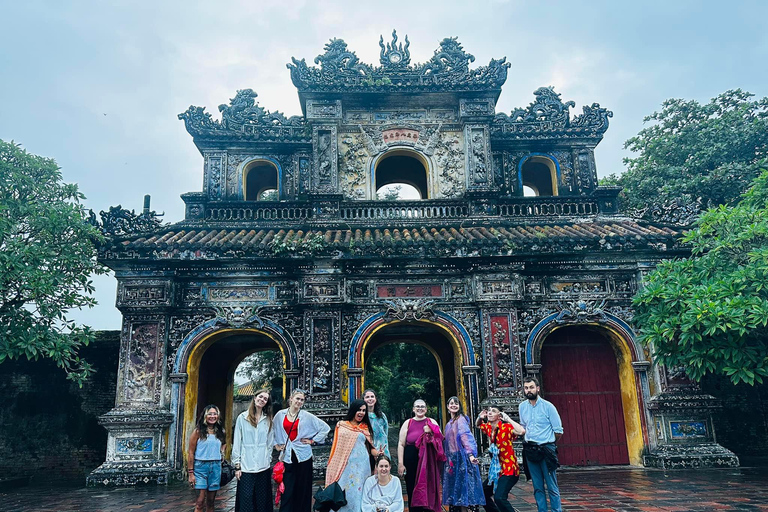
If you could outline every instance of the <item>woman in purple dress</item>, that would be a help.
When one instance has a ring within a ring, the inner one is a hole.
[[[442,485],[443,489],[442,505],[449,505],[451,509],[466,512],[469,507],[475,507],[486,504],[482,486],[482,481],[478,466],[477,451],[477,445],[474,437],[471,432],[468,418],[464,415],[458,398],[454,396],[448,400],[447,408],[450,414],[450,419],[445,427],[444,451],[447,459],[443,469]]]

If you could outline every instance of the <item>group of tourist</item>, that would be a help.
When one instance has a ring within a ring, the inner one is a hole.
[[[479,413],[476,425],[489,439],[491,460],[486,481],[480,476],[477,444],[459,399],[453,396],[446,402],[450,417],[443,431],[434,419],[427,417],[427,404],[421,398],[413,403],[413,417],[404,422],[399,433],[397,471],[405,480],[410,512],[440,511],[445,504],[456,512],[463,512],[483,506],[487,512],[514,511],[508,495],[519,478],[520,470],[512,442],[525,435],[523,446],[525,472],[533,482],[538,511],[547,511],[546,487],[552,511],[559,512],[561,508],[555,471],[558,465],[555,443],[564,430],[555,406],[539,396],[539,382],[534,378],[525,378],[524,389],[527,400],[519,404],[520,423],[515,422],[497,405],[491,405]],[[248,408],[236,420],[231,458],[238,479],[235,512],[273,512],[271,458],[275,449],[284,467],[282,492],[279,496],[279,512],[310,512],[312,503],[312,446],[324,441],[330,430],[329,424],[303,409],[307,393],[297,388],[289,396],[289,406],[271,417],[272,403],[269,389],[257,391]],[[374,391],[368,389],[361,398],[351,402],[345,419],[337,423],[325,475],[325,488],[337,486],[344,491],[346,503],[339,512],[401,512],[405,509],[400,479],[393,476],[388,444],[388,422]],[[189,452],[189,481],[198,491],[195,512],[213,511],[216,492],[219,488],[222,455],[226,446],[218,408],[211,405],[205,408],[190,439]]]

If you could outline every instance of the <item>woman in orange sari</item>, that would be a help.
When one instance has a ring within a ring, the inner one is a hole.
[[[347,505],[341,508],[338,512],[357,512],[361,511],[363,486],[364,482],[371,474],[371,469],[369,456],[378,456],[379,452],[373,446],[372,430],[368,416],[366,402],[358,399],[351,403],[345,420],[337,423],[330,455],[326,472],[325,487],[337,481],[339,485],[345,492]]]

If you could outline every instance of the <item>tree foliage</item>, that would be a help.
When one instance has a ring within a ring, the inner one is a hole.
[[[705,212],[683,239],[692,247],[692,258],[662,262],[648,277],[644,287],[634,299],[637,325],[641,326],[640,338],[655,349],[657,361],[670,367],[684,367],[689,376],[697,381],[707,373],[727,375],[733,383],[761,383],[768,375],[768,237],[768,170],[764,170],[736,206],[720,205]]]
[[[378,190],[376,194],[378,200],[392,201],[399,200],[402,187],[401,185],[385,185]]]
[[[89,223],[81,201],[84,197],[76,185],[63,183],[59,167],[52,159],[29,154],[14,143],[0,140],[0,362],[24,356],[29,359],[49,358],[66,371],[69,378],[81,384],[93,370],[89,364],[78,357],[78,348],[89,343],[95,334],[86,326],[79,326],[67,315],[72,308],[92,307],[97,303],[91,295],[94,289],[89,276],[106,272],[96,261],[96,244],[101,234]]]
[[[753,95],[738,89],[725,92],[703,105],[694,100],[670,99],[664,102],[661,110],[646,117],[643,121],[652,123],[626,142],[624,147],[637,155],[624,160],[627,170],[619,176],[610,176],[601,182],[623,186],[622,204],[627,208],[643,208],[649,206],[662,206],[675,202],[700,202],[703,208],[735,203],[760,173],[760,161],[768,156],[768,98],[752,100]]]
[[[395,343],[376,350],[366,365],[365,386],[376,391],[383,409],[391,423],[399,423],[411,416],[413,401],[419,398],[425,399],[429,407],[429,414],[436,418],[440,387],[438,367],[433,355],[423,347],[417,345],[404,343]]]
[[[236,373],[238,376],[257,383],[257,387],[270,387],[273,381],[282,380],[284,367],[282,356],[279,350],[261,350],[246,357],[238,366]]]

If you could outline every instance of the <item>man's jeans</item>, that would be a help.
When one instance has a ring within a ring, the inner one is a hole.
[[[486,499],[485,512],[514,512],[515,510],[509,501],[508,497],[512,487],[519,481],[519,476],[506,476],[500,475],[495,494],[492,485],[487,480],[483,482],[483,489]]]
[[[547,512],[547,500],[545,492],[545,482],[549,498],[550,504],[552,512],[562,512],[559,488],[557,482],[555,470],[549,472],[545,460],[538,462],[531,462],[530,459],[527,463],[534,490],[534,496],[537,504],[538,512]]]

